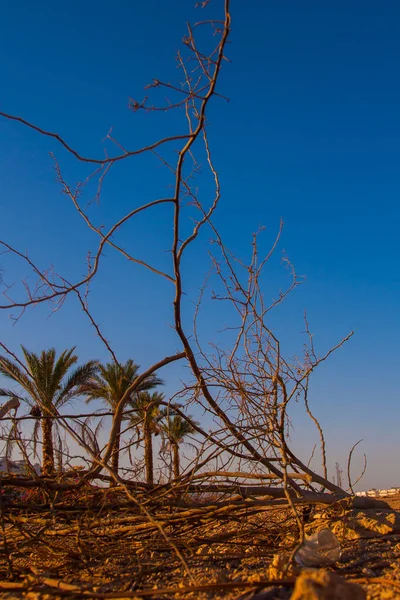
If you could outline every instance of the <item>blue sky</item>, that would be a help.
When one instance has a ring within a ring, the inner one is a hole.
[[[315,374],[311,402],[325,429],[331,466],[337,459],[344,467],[350,446],[362,437],[370,465],[362,487],[400,485],[398,426],[400,414],[397,380],[400,291],[398,236],[400,177],[399,153],[400,127],[398,66],[400,57],[400,7],[396,2],[340,1],[333,3],[288,1],[284,3],[235,0],[232,4],[232,37],[219,89],[231,101],[215,100],[210,112],[210,136],[224,194],[216,220],[230,248],[246,258],[252,231],[265,224],[265,250],[283,218],[285,223],[282,246],[305,280],[275,317],[274,326],[289,347],[301,347],[305,308],[321,352],[355,328],[356,336]],[[143,98],[143,87],[154,78],[172,80],[177,76],[174,60],[187,21],[200,19],[190,0],[138,2],[93,0],[61,2],[19,0],[5,5],[0,23],[0,110],[21,116],[59,134],[83,154],[101,156],[109,127],[122,144],[135,148],[163,134],[185,131],[182,115],[135,115],[127,109],[129,97]],[[55,151],[67,178],[74,182],[88,173],[56,145],[17,124],[0,120],[0,170],[1,238],[26,250],[43,266],[51,263],[66,276],[84,275],[85,253],[95,242],[60,192],[48,152]],[[106,252],[102,271],[91,292],[91,307],[122,359],[132,357],[144,367],[179,347],[171,329],[171,292],[168,284]],[[108,357],[73,300],[48,320],[45,307],[30,311],[13,327],[4,311],[0,315],[1,339],[15,349],[21,343],[34,350],[54,345],[59,348],[77,344],[81,359]],[[138,202],[165,194],[171,179],[155,161],[144,158],[117,166],[109,175],[100,205],[90,208],[97,223],[109,224]],[[142,256],[154,256],[158,266],[168,268],[170,233],[167,211],[160,211],[126,227],[120,240]],[[188,288],[195,292],[206,267],[206,235],[187,267]],[[307,423],[296,407],[297,425],[293,439],[305,459],[315,443]],[[282,272],[278,259],[272,263],[264,284],[272,296],[281,284]],[[1,257],[6,283],[17,282],[21,272],[17,262],[6,255]],[[212,339],[222,314],[210,309],[205,316],[205,332]],[[175,391],[181,367],[172,367],[165,373],[167,394]]]

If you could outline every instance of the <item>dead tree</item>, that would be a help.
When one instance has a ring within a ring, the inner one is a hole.
[[[186,361],[192,375],[168,406],[187,420],[186,412],[180,410],[180,400],[203,407],[215,422],[215,429],[209,433],[195,426],[200,442],[199,454],[173,485],[199,490],[196,479],[216,457],[226,465],[225,473],[256,473],[272,479],[274,485],[259,491],[273,497],[285,497],[289,502],[319,497],[328,502],[346,495],[342,488],[329,481],[326,471],[325,446],[321,427],[309,409],[308,398],[309,379],[315,369],[349,338],[351,334],[322,356],[317,357],[311,334],[302,361],[286,358],[270,324],[270,314],[300,282],[290,264],[292,282],[273,302],[267,303],[260,287],[260,277],[279,242],[279,236],[267,256],[259,258],[257,234],[253,237],[251,257],[247,264],[237,258],[229,251],[214,224],[213,217],[219,205],[223,209],[217,166],[208,137],[207,111],[211,101],[225,102],[219,87],[219,77],[227,56],[227,44],[231,27],[230,0],[223,0],[221,18],[190,25],[183,40],[183,50],[177,54],[183,85],[155,80],[147,86],[147,94],[168,91],[171,100],[165,105],[150,102],[148,97],[143,101],[131,100],[130,107],[135,112],[144,112],[183,110],[187,130],[151,141],[141,148],[125,148],[109,133],[106,139],[116,147],[115,154],[102,157],[85,156],[65,139],[43,125],[32,123],[21,117],[1,112],[1,117],[33,130],[91,169],[85,182],[72,185],[63,176],[62,155],[52,153],[58,181],[62,190],[88,228],[98,239],[97,252],[88,254],[86,275],[69,281],[51,267],[43,268],[29,254],[0,239],[2,248],[22,262],[36,282],[33,286],[24,281],[24,295],[13,296],[13,290],[6,289],[1,309],[9,312],[15,320],[32,307],[48,303],[52,310],[60,310],[67,297],[74,296],[114,361],[118,362],[118,352],[112,346],[90,310],[89,290],[95,287],[94,277],[102,267],[103,250],[112,247],[121,258],[166,280],[170,286],[169,302],[173,303],[173,323],[179,348],[146,369],[125,392],[113,412],[108,442],[104,449],[94,448],[66,417],[54,413],[70,436],[78,442],[92,461],[89,467],[80,477],[79,486],[106,474],[128,489],[132,482],[124,479],[111,469],[110,462],[116,437],[120,433],[127,404],[144,379],[175,360]],[[98,179],[96,199],[100,203],[103,182],[115,164],[126,163],[145,153],[154,155],[165,168],[167,181],[172,182],[172,194],[140,205],[136,203],[106,231],[88,213],[82,199],[86,183]],[[195,300],[184,295],[186,271],[184,259],[204,228],[212,234],[212,267],[218,290],[213,295],[214,302],[228,304],[236,318],[236,336],[229,349],[215,344],[212,354],[205,348],[197,327],[203,299],[208,289],[206,282],[194,316],[194,324],[186,323],[183,316],[184,304]],[[171,208],[171,265],[167,272],[123,248],[118,241],[118,231],[146,210],[155,212],[166,204]],[[315,472],[297,457],[287,440],[288,410],[291,400],[303,397],[306,409],[320,432],[323,461],[322,473]],[[199,168],[200,160],[214,183],[213,197],[200,200],[197,181],[192,178]],[[214,47],[206,52],[197,43],[195,34],[198,27],[208,27],[213,35]],[[243,478],[233,475],[240,494],[246,494]],[[212,484],[225,493],[233,488],[214,483],[212,478],[203,489]]]

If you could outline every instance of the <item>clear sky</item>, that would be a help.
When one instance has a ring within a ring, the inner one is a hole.
[[[210,113],[210,134],[224,192],[217,219],[229,246],[245,258],[251,234],[261,224],[266,226],[265,248],[283,217],[285,224],[282,246],[306,281],[276,315],[276,328],[290,346],[296,342],[301,348],[302,314],[306,307],[317,345],[324,351],[354,328],[357,334],[315,375],[311,403],[325,428],[331,465],[337,460],[344,466],[351,445],[362,437],[370,465],[362,487],[400,485],[399,442],[398,340],[400,332],[399,219],[400,166],[399,161],[400,125],[400,5],[395,1],[279,2],[232,0],[232,38],[219,90],[231,101],[216,100]],[[134,114],[127,109],[129,97],[143,98],[143,87],[154,78],[172,80],[177,74],[173,60],[187,21],[200,19],[192,1],[69,0],[56,2],[19,0],[3,4],[0,25],[0,109],[23,117],[61,135],[82,153],[102,156],[103,139],[111,127],[121,143],[132,148],[165,132],[183,131],[182,117]],[[94,241],[60,192],[48,152],[55,151],[66,176],[76,181],[87,173],[56,145],[17,124],[0,120],[0,237],[19,247],[44,266],[51,263],[66,277],[84,273],[85,254]],[[122,359],[131,357],[144,367],[179,347],[169,326],[171,322],[170,285],[106,252],[102,273],[95,281],[90,306]],[[44,307],[30,311],[13,327],[4,313],[0,314],[1,339],[15,350],[21,343],[36,351],[53,345],[60,349],[76,344],[81,358],[109,358],[72,300],[48,320]],[[167,192],[168,178],[158,163],[145,159],[116,167],[105,186],[101,205],[90,208],[97,223],[110,224],[134,204]],[[158,213],[124,229],[121,240],[144,258],[159,250],[157,265],[168,268],[170,236],[166,213]],[[304,417],[299,414],[294,439],[303,458],[307,458],[314,443]],[[4,279],[8,285],[20,277],[18,264],[8,256],[3,256]],[[194,273],[206,273],[200,250],[188,269],[188,285],[199,285]],[[278,265],[273,263],[266,283],[272,294],[282,281]],[[175,391],[180,370],[175,367],[166,372],[166,393]],[[210,312],[206,318],[211,333],[222,315]]]

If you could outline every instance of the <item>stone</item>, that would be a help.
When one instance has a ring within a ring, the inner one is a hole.
[[[392,534],[400,533],[400,513],[394,510],[372,509],[367,509],[363,511],[353,510],[346,513],[346,514],[328,522],[326,526],[337,536],[339,540],[344,539],[352,540],[374,538]]]
[[[295,587],[290,600],[366,600],[367,596],[363,588],[358,585],[348,582],[339,576],[327,571],[321,570],[313,570],[304,570],[296,580]]]
[[[285,579],[298,575],[300,573],[300,569],[297,565],[289,564],[290,560],[290,554],[279,553],[274,555],[270,564],[268,568],[268,579],[274,580]]]
[[[352,520],[352,526],[359,536],[364,538],[381,536],[391,534],[398,533],[400,530],[400,515],[396,511],[388,510],[377,510],[371,509],[356,514]]]

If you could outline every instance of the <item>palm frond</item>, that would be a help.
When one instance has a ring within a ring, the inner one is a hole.
[[[19,398],[17,399],[22,400],[24,401],[25,399],[14,391],[10,389],[2,388],[0,388],[0,396],[5,397],[13,398],[14,397]]]
[[[0,375],[15,382],[21,387],[32,397],[38,400],[38,394],[33,379],[30,379],[27,374],[23,371],[17,363],[4,356],[0,356]]]
[[[177,414],[173,415],[169,414],[166,418],[165,423],[162,424],[162,430],[165,435],[170,442],[171,443],[179,444],[183,443],[185,437],[194,434],[196,430],[191,423],[198,424],[194,420],[192,416],[188,416],[188,420],[184,419],[181,415]]]
[[[11,461],[13,451],[15,446],[19,446],[18,445],[20,438],[20,433],[18,429],[18,422],[13,420],[8,435],[6,439],[5,454],[6,461]]]
[[[97,372],[98,366],[98,362],[93,360],[82,365],[75,369],[65,383],[59,387],[58,391],[55,396],[53,402],[54,405],[57,409],[63,405],[79,392],[82,386],[87,385]]]
[[[63,447],[63,442],[61,436],[60,430],[61,429],[57,428],[53,435],[55,443],[54,445],[55,461],[57,465],[57,468],[61,473],[63,469],[63,454],[64,456]]]
[[[33,429],[32,439],[33,443],[33,455],[38,459],[39,459],[38,446],[38,444],[40,429],[41,424],[39,419],[36,419],[35,422]]]
[[[97,434],[98,430],[97,426],[94,432],[87,421],[82,422],[84,423],[80,423],[80,434],[84,443],[88,446],[93,455],[97,457],[100,455],[100,447],[97,440]]]
[[[53,361],[52,373],[55,379],[62,380],[72,365],[76,363],[78,359],[77,355],[73,354],[76,348],[75,346],[68,350],[64,350],[60,355],[56,362]]]
[[[138,377],[139,366],[132,359],[128,359],[125,363],[118,364],[114,362],[99,365],[97,375],[92,378],[89,382],[80,389],[81,394],[86,396],[86,402],[101,399],[114,409]],[[138,392],[151,389],[163,382],[155,375],[150,375],[139,387]]]

